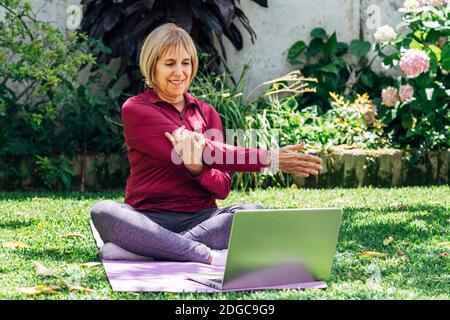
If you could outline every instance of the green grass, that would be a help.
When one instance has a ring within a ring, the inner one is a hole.
[[[102,266],[82,269],[80,263],[99,261],[96,248],[89,227],[89,209],[95,202],[104,199],[123,201],[123,193],[0,193],[0,299],[450,299],[449,231],[450,221],[450,188],[446,186],[391,189],[368,188],[323,190],[303,189],[273,189],[246,193],[232,192],[226,201],[219,201],[219,207],[237,203],[260,203],[269,208],[318,207],[342,207],[344,212],[331,279],[327,290],[292,290],[213,294],[139,293],[118,293],[111,290]],[[57,285],[61,280],[70,285],[79,285],[93,289],[94,293],[73,292],[64,289],[55,294],[23,295],[18,288],[42,285]],[[33,261],[39,261],[61,278],[36,276]],[[370,258],[361,256],[358,250],[372,250],[388,254],[383,258]],[[4,244],[13,241],[27,243],[28,248],[6,248]],[[60,236],[78,232],[85,237],[67,238]],[[390,236],[395,239],[386,247],[382,241]],[[407,259],[395,253],[402,250]]]

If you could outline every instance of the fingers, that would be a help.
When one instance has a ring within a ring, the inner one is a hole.
[[[321,164],[305,161],[300,161],[297,160],[293,161],[287,161],[281,162],[281,164],[287,167],[301,167],[318,170],[322,170],[323,168]]]
[[[293,145],[289,145],[282,148],[283,149],[291,151],[299,151],[303,149],[305,144],[304,143],[300,143],[300,144]]]
[[[300,167],[280,167],[280,169],[284,172],[296,174],[301,174],[312,175],[316,176],[320,173],[318,171],[310,168]]]
[[[165,131],[165,136],[168,138],[175,150],[179,156],[182,156],[182,152],[183,148],[182,144],[178,143],[177,142],[173,136],[170,133],[166,132]]]
[[[313,163],[321,164],[323,160],[319,157],[308,154],[305,154],[293,152],[281,152],[279,156],[279,161],[280,163],[284,161],[305,161]]]
[[[173,137],[174,137],[176,141],[181,141],[181,139],[182,135],[185,130],[185,126],[184,125],[180,127],[173,132]]]
[[[170,133],[166,132],[165,131],[165,136],[167,137],[174,147],[175,147],[176,143],[175,139],[174,138]]]
[[[299,172],[298,170],[292,169],[286,169],[281,171],[283,171],[283,172],[292,174],[304,177],[309,177],[309,174],[304,172]]]

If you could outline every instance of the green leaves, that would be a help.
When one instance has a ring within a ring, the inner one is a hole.
[[[291,60],[292,60],[298,57],[307,47],[304,41],[298,41],[291,46],[288,52],[288,59]]]
[[[350,51],[355,57],[360,58],[364,57],[370,50],[371,48],[371,44],[370,42],[358,40],[356,39],[351,42],[350,45],[349,49]]]
[[[446,71],[450,72],[450,42],[449,42],[442,48],[441,55],[441,60],[442,66]]]
[[[316,28],[311,31],[310,36],[313,38],[318,38],[324,40],[326,40],[328,37],[326,31],[322,28]]]
[[[310,57],[316,56],[318,54],[323,51],[325,45],[321,38],[314,38],[310,43],[308,48],[307,51],[307,56]]]
[[[329,56],[332,56],[336,54],[338,47],[337,39],[336,37],[336,33],[333,33],[326,43],[324,49],[324,53]]]

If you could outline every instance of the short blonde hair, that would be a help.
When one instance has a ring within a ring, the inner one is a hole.
[[[197,51],[194,42],[190,36],[186,31],[172,23],[167,23],[156,28],[146,38],[142,47],[140,55],[140,70],[145,79],[146,85],[150,87],[155,87],[156,71],[156,65],[159,59],[163,56],[170,50],[179,50],[182,46],[187,51],[191,58],[192,71],[191,78],[188,80],[187,87],[189,87],[198,69],[198,60]]]

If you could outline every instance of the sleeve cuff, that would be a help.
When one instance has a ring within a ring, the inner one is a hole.
[[[199,182],[206,176],[209,174],[212,169],[207,165],[203,163],[203,168],[201,172],[197,176],[193,176],[189,171],[189,170],[186,169],[188,176],[192,179]]]

